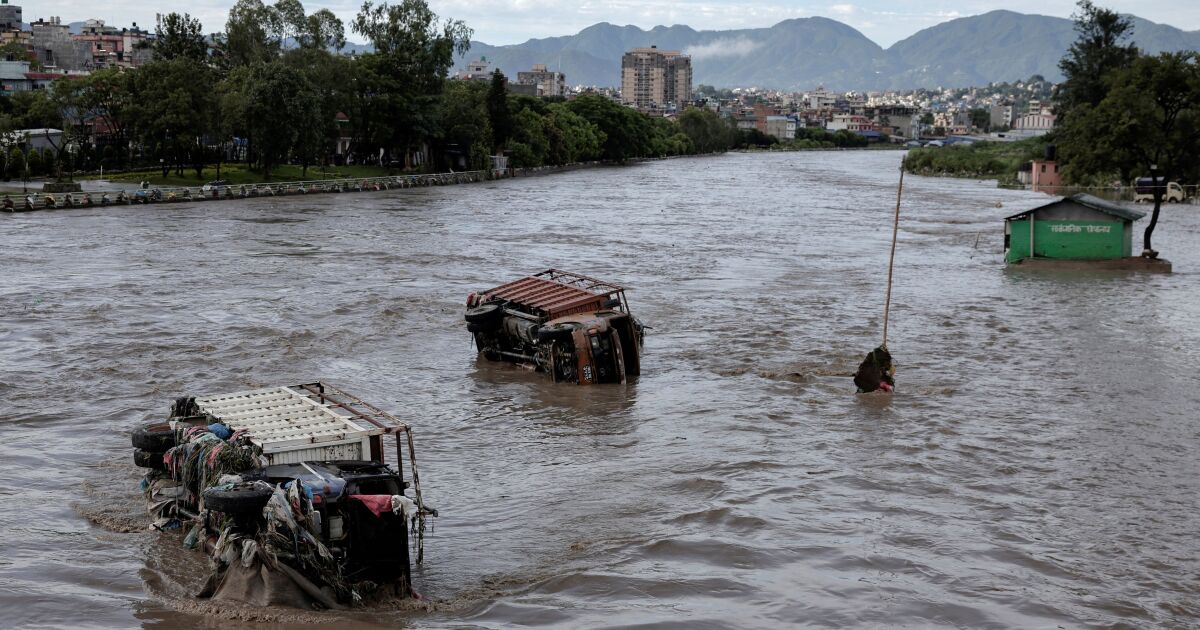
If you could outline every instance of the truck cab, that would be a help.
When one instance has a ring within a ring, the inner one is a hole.
[[[489,360],[513,362],[550,375],[554,381],[584,385],[626,382],[640,373],[640,360],[645,328],[630,312],[623,287],[585,276],[555,269],[550,270],[468,296],[465,318],[480,355]]]
[[[1134,203],[1154,202],[1155,185],[1153,178],[1146,177],[1136,179],[1134,185],[1135,192]],[[1171,203],[1182,202],[1186,200],[1186,194],[1181,185],[1176,182],[1166,182],[1160,179],[1156,187],[1162,189],[1162,198],[1164,202]]]

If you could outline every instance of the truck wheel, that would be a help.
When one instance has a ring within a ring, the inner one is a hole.
[[[136,448],[149,452],[162,453],[175,446],[175,436],[170,424],[165,422],[149,423],[132,431],[131,438],[132,445]]]
[[[133,460],[135,465],[142,468],[147,468],[161,470],[165,470],[166,466],[163,460],[164,452],[149,452],[139,448],[134,450]]]
[[[227,514],[236,515],[260,512],[273,494],[274,490],[258,482],[237,483],[232,489],[222,490],[212,488],[205,490],[202,494],[204,502],[206,508]]]
[[[474,322],[481,323],[493,321],[499,321],[503,315],[503,311],[502,306],[498,303],[493,302],[473,307],[465,312],[464,319],[469,322]]]

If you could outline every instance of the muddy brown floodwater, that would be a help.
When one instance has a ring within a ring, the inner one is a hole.
[[[4,627],[238,627],[260,621],[427,628],[594,627],[645,625],[687,628],[902,626],[1017,627],[1196,627],[1200,622],[1200,378],[1200,214],[1194,206],[1170,206],[1160,224],[1155,246],[1176,264],[1174,275],[1029,273],[1003,268],[1001,218],[1048,201],[1040,194],[997,190],[991,181],[907,179],[889,345],[899,364],[897,395],[855,396],[850,377],[862,355],[878,342],[899,152],[739,155],[673,160],[474,185],[363,194],[44,212],[0,217],[0,604]],[[173,396],[319,379],[344,386],[414,424],[425,497],[441,511],[415,581],[429,603],[336,614],[209,607],[192,598],[204,559],[179,548],[179,536],[144,532],[127,430],[165,413]],[[466,294],[552,265],[627,284],[633,309],[648,325],[643,378],[626,386],[559,387],[511,366],[477,361],[461,315]]]

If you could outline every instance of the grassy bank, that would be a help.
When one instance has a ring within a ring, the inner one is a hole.
[[[1020,166],[1033,159],[1043,157],[1046,143],[1044,136],[1013,142],[976,142],[972,144],[957,144],[949,146],[917,148],[910,150],[905,161],[906,172],[923,175],[981,178],[995,178],[1002,184],[1015,182]]]
[[[341,178],[363,178],[384,176],[389,174],[389,170],[383,167],[358,165],[326,168],[309,166],[307,176],[303,176],[301,166],[283,165],[273,169],[271,180],[266,180],[260,172],[250,170],[245,163],[228,163],[222,165],[219,179],[226,180],[232,185],[259,183],[268,181],[279,182]],[[103,175],[94,174],[76,179],[103,179],[116,182],[128,182],[134,184],[149,180],[150,185],[168,187],[197,186],[218,179],[215,164],[204,168],[204,176],[197,178],[194,168],[185,169],[182,177],[172,172],[164,178],[160,169],[132,171]]]

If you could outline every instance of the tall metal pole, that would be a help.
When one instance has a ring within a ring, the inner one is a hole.
[[[902,158],[900,169],[900,178],[897,191],[892,240],[889,261],[887,287],[884,312],[883,329],[883,336],[881,346],[886,351],[889,320],[890,303],[892,291],[894,260],[897,242],[901,197],[903,185],[904,169],[904,162]]]

